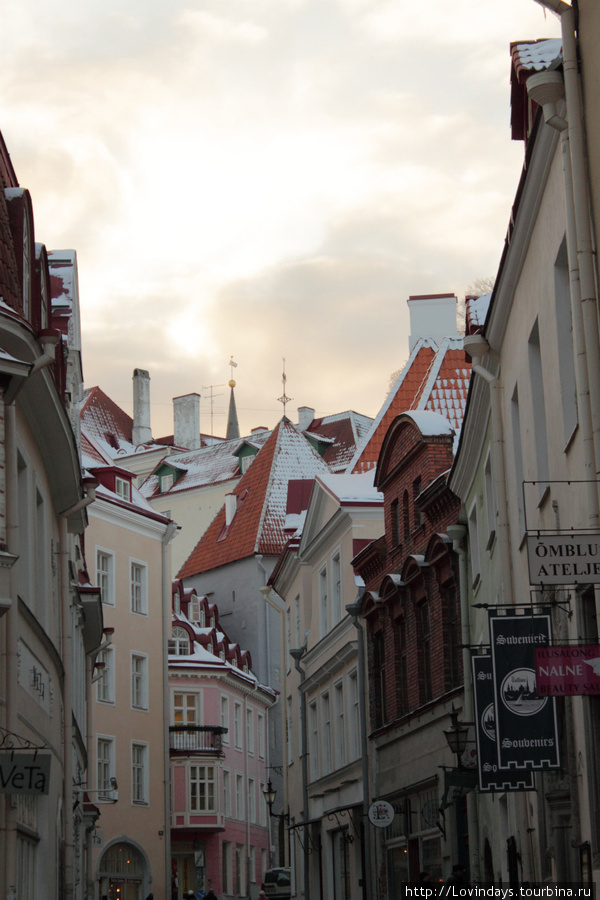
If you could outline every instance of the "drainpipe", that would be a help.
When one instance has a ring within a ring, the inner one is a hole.
[[[372,894],[371,832],[369,828],[368,812],[370,804],[368,751],[367,725],[365,693],[365,665],[364,630],[360,622],[359,616],[365,588],[360,587],[355,602],[346,606],[346,610],[349,614],[357,631],[357,642],[358,658],[357,662],[358,676],[361,745],[363,792],[363,813],[362,817],[364,832],[363,846],[364,850],[364,861],[363,896],[364,900],[371,900]]]
[[[88,482],[86,495],[74,505],[59,514],[59,527],[60,531],[59,544],[61,599],[62,637],[62,656],[64,668],[64,692],[63,696],[64,708],[63,736],[64,750],[64,774],[63,778],[65,829],[65,900],[74,896],[74,880],[73,807],[74,789],[73,728],[73,697],[74,693],[73,676],[73,628],[70,598],[68,519],[75,514],[94,502],[96,485]]]
[[[467,555],[463,545],[463,541],[467,534],[467,529],[464,525],[456,524],[448,526],[446,530],[449,537],[452,541],[452,548],[458,557],[459,567],[459,587],[460,605],[464,692],[464,715],[467,722],[474,721],[474,692],[472,678],[470,650],[470,627],[468,597],[467,564]],[[471,791],[467,796],[467,814],[470,857],[470,874],[472,882],[479,883],[481,879],[480,866],[478,819],[477,808],[477,792]]]
[[[502,411],[502,385],[498,378],[481,364],[483,356],[490,351],[489,344],[482,334],[464,336],[464,348],[472,360],[472,371],[486,381],[489,386],[492,424],[492,453],[495,495],[498,509],[497,531],[501,568],[506,575],[503,583],[505,603],[512,603],[514,594],[513,587],[513,575],[511,561],[509,524],[504,453],[504,433]]]
[[[309,812],[308,787],[308,753],[306,719],[306,696],[302,688],[306,676],[305,671],[299,663],[306,652],[307,647],[305,642],[302,648],[290,650],[290,655],[294,658],[295,667],[300,675],[300,709],[302,774],[302,792],[303,814],[304,823],[308,822]],[[304,900],[310,900],[310,894],[309,825],[305,823],[304,832],[303,863],[304,893]]]
[[[6,649],[5,666],[6,688],[6,728],[13,733],[18,733],[17,720],[18,699],[17,684],[18,640],[18,576],[14,566],[10,573],[10,597],[12,605],[6,614]],[[6,405],[5,410],[5,454],[6,476],[7,540],[8,552],[17,555],[19,548],[18,513],[16,417],[14,405]],[[16,896],[17,873],[16,868],[16,809],[9,803],[4,803],[6,813],[4,851],[5,870],[3,876],[5,880],[3,897]]]
[[[163,637],[162,642],[163,658],[162,662],[163,676],[163,715],[164,719],[163,738],[163,770],[164,792],[164,812],[165,868],[165,896],[169,896],[171,891],[171,815],[170,792],[170,734],[169,730],[170,716],[168,649],[168,637],[171,625],[171,575],[168,557],[168,549],[169,545],[178,532],[178,525],[174,522],[169,522],[162,538],[161,556],[162,576]]]

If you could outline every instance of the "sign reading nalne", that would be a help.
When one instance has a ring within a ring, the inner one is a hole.
[[[596,534],[580,534],[572,536],[543,534],[539,536],[529,535],[527,539],[530,584],[563,585],[583,583],[600,583],[600,540]]]
[[[535,651],[536,663],[537,689],[540,695],[554,696],[577,695],[593,695],[600,694],[600,645],[553,645],[546,647],[537,647]]]
[[[10,752],[0,752],[0,793],[29,794],[45,794],[49,793],[50,767],[51,754],[43,754],[35,752]]]

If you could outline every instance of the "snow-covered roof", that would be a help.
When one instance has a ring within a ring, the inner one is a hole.
[[[516,52],[521,67],[531,71],[541,71],[551,66],[556,60],[561,58],[562,46],[562,39],[545,39],[543,40],[528,42],[518,42],[513,45],[513,54]]]
[[[318,477],[319,481],[323,483],[338,499],[342,503],[383,502],[383,495],[373,485],[375,470],[371,470],[364,473],[354,474],[349,473],[333,474]]]

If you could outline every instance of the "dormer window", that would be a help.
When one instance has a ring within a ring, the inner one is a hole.
[[[172,473],[160,475],[160,489],[161,493],[168,492],[173,485],[174,481],[174,477]]]
[[[129,481],[119,477],[115,477],[115,494],[123,500],[129,502],[131,499],[131,487]]]
[[[168,640],[168,651],[169,655],[186,656],[190,655],[190,642],[189,635],[186,629],[182,627],[173,627],[172,637]]]
[[[255,457],[251,455],[241,457],[240,462],[240,470],[243,475],[248,469],[250,465],[254,458]]]

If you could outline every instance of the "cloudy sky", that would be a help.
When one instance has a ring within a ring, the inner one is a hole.
[[[523,147],[511,142],[509,130],[509,42],[560,35],[559,20],[529,0],[163,0],[8,0],[3,9],[3,58],[0,67],[0,126],[21,184],[32,192],[37,239],[51,249],[74,248],[78,253],[86,386],[99,385],[130,413],[132,369],[150,370],[154,436],[172,432],[171,397],[194,391],[202,394],[202,431],[210,431],[210,388],[212,384],[214,433],[224,433],[230,356],[238,362],[236,395],[241,429],[274,425],[282,413],[282,358],[286,359],[288,415],[304,404],[324,415],[350,408],[374,416],[384,399],[390,374],[407,359],[408,295],[452,291],[461,297],[477,278],[495,275],[522,163]]]

